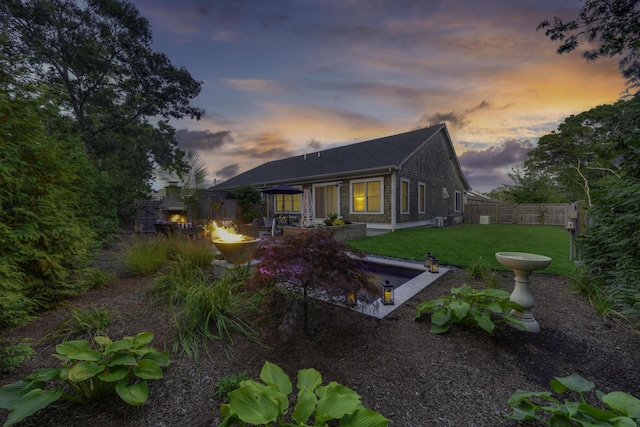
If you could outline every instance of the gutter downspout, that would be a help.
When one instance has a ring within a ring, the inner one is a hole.
[[[396,186],[396,178],[397,178],[396,174],[397,168],[389,168],[391,175],[391,232],[394,232],[396,228],[396,193],[397,195]]]

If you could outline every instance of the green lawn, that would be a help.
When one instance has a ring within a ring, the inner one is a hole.
[[[575,269],[573,262],[569,260],[569,233],[559,226],[492,225],[469,224],[446,228],[418,228],[401,230],[382,235],[349,241],[349,244],[371,254],[423,261],[425,253],[430,252],[438,258],[440,264],[467,267],[481,259],[489,268],[506,270],[495,259],[495,252],[510,251],[534,253],[551,257],[553,261],[542,273],[571,274]]]

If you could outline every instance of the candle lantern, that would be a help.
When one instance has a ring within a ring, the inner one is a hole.
[[[394,286],[390,284],[389,280],[385,280],[385,282],[381,284],[382,294],[382,301],[383,305],[394,305]]]
[[[439,273],[439,270],[438,261],[435,257],[433,258],[432,258],[430,270],[431,273]]]
[[[357,301],[356,292],[351,290],[347,292],[346,301],[346,305],[352,307],[357,305]]]
[[[429,251],[427,254],[425,254],[424,262],[424,266],[428,269],[430,270],[431,266],[432,255]]]

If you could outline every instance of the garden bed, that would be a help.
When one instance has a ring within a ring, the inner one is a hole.
[[[592,381],[603,391],[623,390],[640,398],[637,370],[640,365],[640,338],[614,322],[600,318],[582,297],[573,293],[566,277],[535,273],[531,278],[536,304],[533,312],[543,328],[539,334],[519,332],[503,324],[498,325],[493,335],[456,326],[446,335],[429,334],[429,321],[414,322],[415,307],[419,302],[445,294],[464,283],[481,288],[483,283],[469,279],[465,271],[453,269],[382,320],[315,300],[310,303],[309,334],[297,329],[288,337],[276,330],[263,330],[269,347],[262,347],[242,337],[237,338],[232,361],[226,358],[222,344],[213,342],[208,345],[210,357],[203,351],[197,360],[172,352],[173,363],[165,370],[165,379],[150,382],[150,399],[141,407],[129,407],[116,397],[84,407],[60,401],[29,418],[19,426],[173,426],[216,426],[221,420],[219,409],[221,402],[214,394],[217,381],[224,376],[246,372],[256,379],[265,361],[277,363],[293,378],[299,369],[313,367],[322,374],[324,383],[335,381],[350,387],[360,394],[365,405],[389,418],[392,427],[455,426],[515,426],[522,425],[500,417],[509,411],[506,401],[515,390],[549,390],[549,380],[554,376],[564,376],[575,372]],[[154,277],[132,277],[119,274],[118,281],[75,298],[67,305],[46,313],[33,323],[7,332],[5,337],[29,337],[37,341],[52,327],[62,321],[71,307],[98,307],[114,313],[107,334],[114,339],[144,331],[154,332],[154,348],[171,350],[176,333],[171,328],[171,314],[151,302],[146,293]],[[37,357],[16,372],[0,376],[1,385],[16,381],[38,368],[57,365],[59,361],[51,357],[54,349],[51,344],[36,345]],[[120,271],[115,253],[105,252],[101,266],[112,271]],[[512,288],[513,273],[499,272],[498,281],[507,288]],[[0,410],[0,424],[6,419],[7,412]]]

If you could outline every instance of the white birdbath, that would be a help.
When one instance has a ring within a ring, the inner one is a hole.
[[[523,326],[512,324],[512,326],[520,330],[536,333],[540,331],[539,323],[535,319],[531,311],[534,304],[534,300],[529,287],[529,276],[534,271],[543,270],[551,263],[552,259],[541,255],[517,252],[498,252],[495,255],[498,262],[504,266],[512,269],[515,274],[515,287],[509,299],[523,307],[522,311],[516,310],[512,310],[510,315],[518,320]]]

